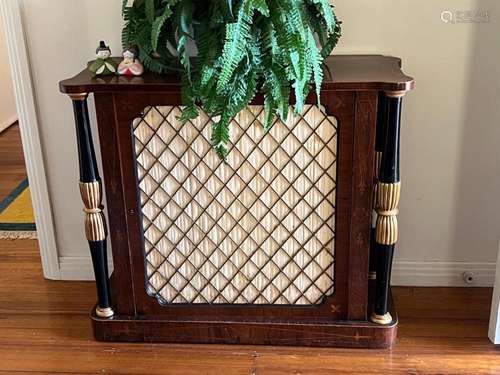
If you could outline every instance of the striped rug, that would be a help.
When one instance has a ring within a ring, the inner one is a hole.
[[[36,239],[36,229],[28,181],[27,177],[4,199],[0,203],[0,239]]]

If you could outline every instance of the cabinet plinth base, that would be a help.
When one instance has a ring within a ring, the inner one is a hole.
[[[110,319],[101,319],[92,312],[91,317],[95,338],[100,341],[137,342],[155,342],[209,344],[269,345],[324,347],[377,348],[392,348],[396,338],[398,318],[392,303],[390,313],[393,319],[391,323],[387,325],[376,324],[370,321],[340,321],[311,323],[289,322],[253,322],[248,320],[242,321],[171,320],[161,319],[161,317],[131,317],[116,315]]]

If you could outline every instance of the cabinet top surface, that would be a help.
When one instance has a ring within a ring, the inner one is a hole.
[[[362,91],[366,90],[387,91],[408,91],[414,89],[414,79],[403,72],[401,68],[401,60],[395,57],[376,55],[338,55],[329,57],[325,61],[325,76],[322,90],[343,90]],[[162,75],[149,72],[140,77],[110,76],[93,78],[90,72],[86,69],[70,79],[60,81],[60,92],[68,94],[74,94],[100,92],[165,92],[178,91],[180,87],[180,80],[178,74]]]

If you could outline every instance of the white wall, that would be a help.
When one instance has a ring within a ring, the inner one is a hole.
[[[17,120],[16,107],[14,97],[9,65],[6,45],[4,37],[3,25],[0,24],[0,97],[0,132]]]
[[[402,173],[404,187],[401,205],[401,237],[393,280],[398,283],[427,283],[452,284],[460,283],[460,276],[464,270],[472,270],[476,275],[478,284],[492,284],[500,221],[500,199],[495,191],[500,185],[500,163],[497,142],[500,138],[500,129],[498,125],[500,92],[498,62],[500,58],[500,2],[493,0],[441,0],[437,1],[397,0],[372,1],[368,0],[337,0],[339,15],[344,21],[344,37],[338,52],[380,52],[401,57],[406,71],[417,79],[417,90],[407,96],[404,106]],[[490,15],[490,23],[446,24],[440,19],[443,10],[459,11],[472,10],[488,10]]]
[[[82,204],[79,197],[78,184],[78,165],[73,115],[71,102],[67,96],[59,93],[58,83],[83,69],[88,61],[93,59],[99,40],[106,40],[117,55],[121,52],[121,0],[107,0],[104,5],[102,1],[96,0],[75,1],[59,0],[31,0],[24,1],[23,14],[37,102],[41,134],[56,229],[56,235],[61,265],[62,278],[79,278],[91,276],[88,247],[82,231],[83,223]]]
[[[471,269],[477,274],[476,285],[492,284],[500,220],[500,198],[497,191],[500,184],[500,164],[496,144],[500,136],[500,127],[495,120],[500,117],[500,95],[498,75],[500,22],[500,3],[493,0],[336,0],[337,9],[344,24],[344,36],[337,53],[381,53],[403,57],[405,71],[417,78],[417,90],[406,97],[403,124],[403,194],[401,206],[401,239],[394,271],[394,282],[401,284],[461,285],[461,272]],[[58,93],[57,82],[79,71],[92,56],[98,39],[107,39],[116,54],[120,48],[120,0],[105,1],[25,0],[24,20],[28,31],[28,41],[38,102],[43,142],[57,232],[58,250],[61,257],[64,277],[74,278],[90,274],[87,247],[82,235],[83,222],[77,188],[77,162],[70,100]],[[442,10],[466,10],[479,8],[490,11],[491,21],[485,24],[444,24],[440,18]]]

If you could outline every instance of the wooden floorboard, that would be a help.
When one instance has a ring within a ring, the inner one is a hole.
[[[0,134],[0,201],[10,193],[26,176],[26,171],[23,154],[19,126],[16,124],[11,126]]]
[[[491,344],[487,338],[487,329],[492,289],[484,288],[394,288],[394,298],[400,317],[399,337],[393,351],[252,346],[142,344],[98,343],[92,338],[88,311],[95,301],[95,290],[92,282],[56,282],[43,279],[36,240],[0,241],[0,375],[90,374],[185,375],[203,374],[225,375],[240,374],[249,375],[274,374],[278,375],[387,374],[500,374],[500,349]],[[14,188],[25,176],[18,128],[14,127],[0,135],[0,199]]]

